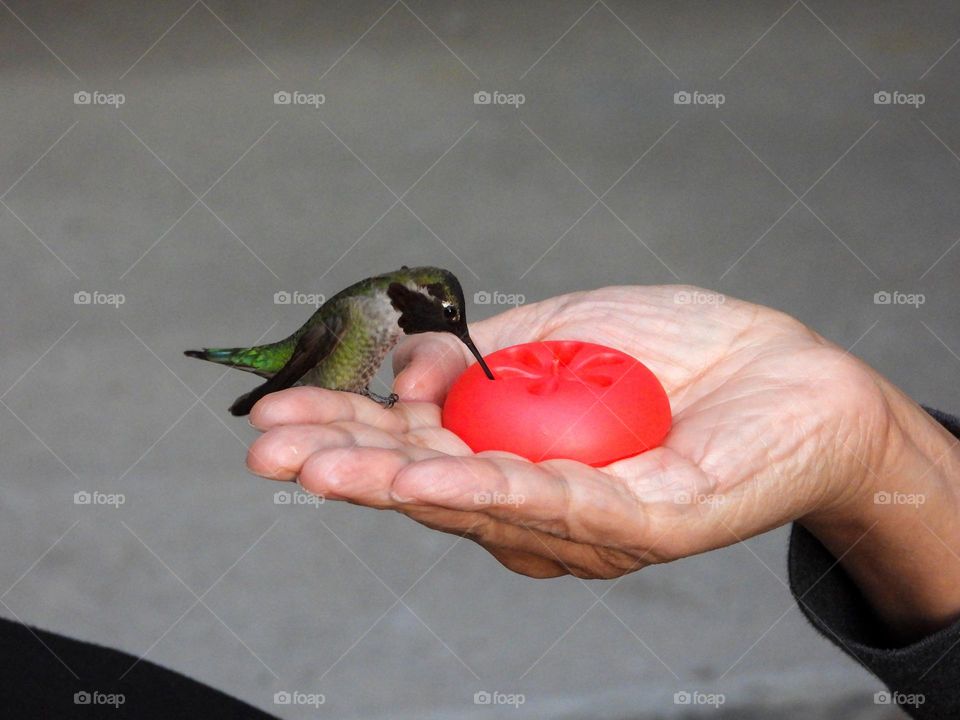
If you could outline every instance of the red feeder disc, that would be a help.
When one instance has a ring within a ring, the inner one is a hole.
[[[618,350],[587,342],[550,340],[507,347],[484,357],[497,380],[489,381],[478,364],[471,365],[454,383],[443,406],[442,424],[465,441],[474,451],[497,450],[512,452],[535,462],[561,457],[599,466],[658,447],[671,427],[671,412],[668,397],[654,374],[638,360]]]

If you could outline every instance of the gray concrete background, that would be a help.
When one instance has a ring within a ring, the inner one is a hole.
[[[276,486],[244,472],[244,449],[255,433],[224,410],[252,381],[182,357],[184,348],[283,337],[313,309],[273,303],[276,291],[332,293],[361,276],[403,264],[443,264],[459,274],[467,289],[523,293],[529,302],[566,291],[622,283],[693,283],[786,310],[873,364],[923,403],[960,410],[960,335],[953,296],[960,263],[960,93],[960,10],[955,3],[708,3],[544,2],[252,3],[203,2],[59,4],[16,0],[0,7],[0,239],[4,260],[0,267],[0,446],[4,459],[0,526],[2,615],[144,655],[286,718],[510,717],[573,718],[898,716],[872,700],[879,683],[806,626],[785,587],[785,531],[611,582],[535,581],[509,574],[477,547],[424,529],[401,517],[337,504],[315,507],[274,505]],[[673,704],[675,691],[725,692],[724,711]],[[321,710],[273,704],[273,694],[284,689],[325,694]],[[525,694],[521,709],[474,706],[479,690]],[[77,490],[125,494],[120,509],[74,505]],[[521,108],[473,104],[479,89],[525,94]],[[273,104],[280,90],[326,94],[322,108]],[[124,93],[120,108],[73,104],[75,91]],[[921,308],[874,304],[878,290],[925,294]],[[680,90],[725,94],[723,107],[675,105]],[[881,90],[925,94],[920,108],[873,103]],[[124,294],[121,307],[74,304],[80,291]],[[642,156],[597,206],[593,202]],[[472,320],[497,310],[475,306]]]

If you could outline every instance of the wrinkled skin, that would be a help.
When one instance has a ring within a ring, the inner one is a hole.
[[[440,406],[450,385],[473,359],[456,338],[433,334],[408,338],[395,354],[397,406],[387,411],[361,396],[303,387],[264,397],[253,410],[250,423],[265,432],[251,447],[247,462],[253,472],[278,480],[297,480],[310,492],[375,508],[394,509],[431,528],[473,538],[509,569],[538,578],[571,573],[581,577],[614,578],[643,567],[728,545],[799,518],[827,518],[863,501],[870,489],[868,480],[889,450],[887,397],[878,375],[861,362],[786,315],[764,307],[714,295],[715,302],[681,303],[676,293],[706,292],[684,287],[613,287],[562,296],[512,310],[470,326],[475,342],[484,353],[515,344],[546,339],[576,339],[608,345],[641,359],[662,380],[674,413],[674,425],[662,448],[597,469],[566,459],[534,464],[509,453],[474,453],[454,435],[440,427]],[[480,504],[480,493],[512,502]]]

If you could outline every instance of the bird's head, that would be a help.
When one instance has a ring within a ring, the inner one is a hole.
[[[454,334],[464,343],[475,357],[488,378],[492,380],[494,376],[470,337],[465,317],[465,301],[461,285],[453,273],[439,268],[403,268],[402,275],[388,285],[387,294],[394,309],[401,313],[398,323],[403,332],[408,335],[429,332],[446,332]]]

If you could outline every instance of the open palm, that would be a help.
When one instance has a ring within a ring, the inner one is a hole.
[[[783,313],[692,287],[614,287],[562,296],[512,310],[471,326],[471,333],[483,353],[519,343],[550,339],[586,340],[619,349],[642,360],[661,380],[670,398],[675,423],[661,448],[596,469],[571,460],[550,460],[535,464],[506,452],[473,453],[458,437],[440,427],[440,407],[449,387],[473,359],[454,338],[432,334],[409,338],[395,353],[396,389],[402,402],[389,411],[360,396],[311,388],[296,388],[265,397],[252,412],[251,422],[266,433],[253,444],[247,461],[253,472],[277,479],[297,479],[309,491],[371,507],[395,509],[432,528],[471,537],[514,571],[540,578],[569,573],[584,577],[615,577],[638,568],[727,545],[812,513],[858,501],[871,466],[878,461],[887,413],[872,370]]]

